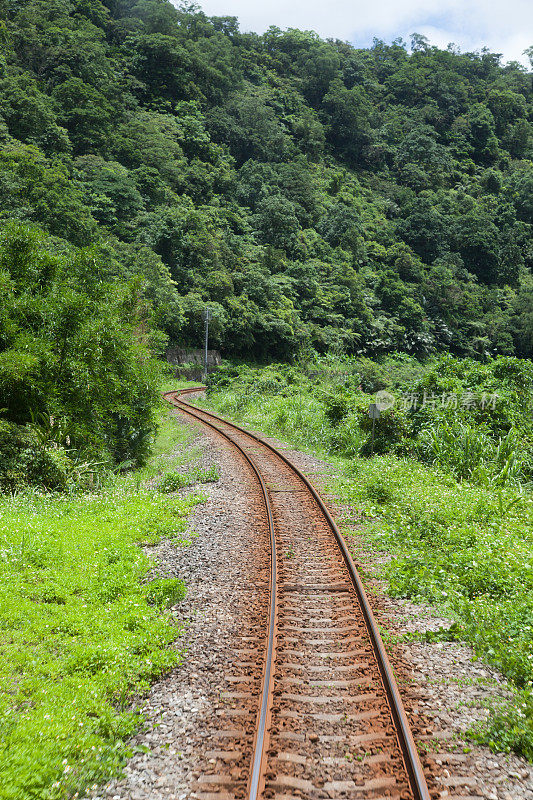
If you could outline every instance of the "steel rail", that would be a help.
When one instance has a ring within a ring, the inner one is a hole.
[[[187,407],[179,409],[216,431],[233,444],[240,452],[251,467],[259,483],[268,517],[271,559],[270,564],[270,597],[267,645],[263,673],[261,705],[258,714],[254,743],[252,768],[247,793],[249,800],[258,800],[264,787],[264,761],[266,756],[268,741],[268,728],[273,696],[273,668],[275,657],[277,625],[277,559],[274,520],[268,491],[262,475],[252,457],[231,437],[212,423],[204,419],[189,406],[179,399],[179,395],[199,390],[195,387],[194,389],[186,389],[179,392],[168,392],[163,395],[168,401],[174,404],[187,405]]]
[[[375,655],[383,687],[387,700],[411,790],[415,800],[431,800],[424,773],[391,664],[385,649],[375,618],[362,582],[342,534],[317,490],[305,475],[282,453],[263,439],[226,419],[201,408],[197,408],[176,397],[176,401],[183,410],[223,434],[215,424],[190,411],[192,408],[210,418],[248,436],[268,449],[286,464],[302,481],[313,497],[323,514],[337,541],[347,568],[363,614],[367,630]],[[188,394],[205,390],[204,386],[183,389],[180,394]],[[230,437],[224,435],[238,447],[237,443]]]

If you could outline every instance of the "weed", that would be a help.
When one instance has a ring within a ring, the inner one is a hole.
[[[167,472],[159,483],[158,490],[163,493],[171,493],[185,487],[200,483],[217,482],[220,477],[219,471],[216,465],[213,465],[207,469],[199,468],[195,468],[185,473],[174,471]]]
[[[178,603],[185,597],[186,591],[184,583],[178,579],[161,579],[152,580],[146,587],[145,596],[147,602],[160,608],[168,608]]]
[[[161,579],[142,585],[151,563],[137,543],[179,536],[191,507],[199,500],[195,497],[164,496],[144,488],[142,480],[152,474],[153,463],[139,473],[113,477],[104,488],[80,495],[54,495],[32,491],[0,499],[0,601],[2,605],[2,652],[0,656],[0,757],[3,800],[70,797],[118,772],[130,751],[125,742],[139,724],[140,716],[129,709],[135,695],[146,690],[155,678],[180,662],[180,650],[168,646],[178,637],[178,630],[161,610],[179,601],[185,595],[182,581]],[[190,432],[165,417],[161,430],[165,441],[155,461],[177,445],[183,449]]]
[[[168,471],[158,485],[159,492],[168,493],[174,492],[186,486],[190,485],[193,481],[192,477],[190,473],[185,473],[185,474],[174,471]]]

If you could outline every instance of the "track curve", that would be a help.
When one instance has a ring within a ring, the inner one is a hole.
[[[182,396],[204,390],[202,386],[164,394],[167,400],[189,416],[214,430],[234,446],[250,466],[261,489],[270,535],[270,601],[260,703],[257,714],[251,763],[242,766],[249,774],[245,795],[223,791],[204,793],[205,800],[223,800],[244,795],[248,800],[335,797],[430,800],[430,794],[394,675],[366,594],[343,537],[319,493],[304,474],[278,449],[240,426],[186,402]],[[322,746],[318,758],[316,743]],[[345,714],[338,714],[339,703]]]

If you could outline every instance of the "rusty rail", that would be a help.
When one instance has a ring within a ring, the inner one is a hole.
[[[270,598],[267,643],[263,672],[261,703],[257,720],[253,751],[253,759],[248,790],[248,800],[258,800],[264,787],[264,764],[268,747],[268,727],[272,702],[273,678],[277,624],[277,559],[274,522],[270,500],[265,482],[253,458],[234,440],[214,424],[204,419],[192,410],[190,406],[179,400],[179,396],[200,390],[196,387],[192,389],[185,389],[178,393],[174,392],[165,393],[164,397],[171,402],[185,406],[181,410],[218,432],[236,447],[254,472],[260,486],[267,515],[270,541]]]
[[[316,502],[334,535],[341,552],[362,611],[369,637],[373,648],[407,775],[414,800],[431,800],[424,773],[396,681],[372,610],[359,574],[340,531],[319,493],[306,476],[280,451],[260,437],[225,419],[203,409],[198,409],[182,400],[179,396],[204,390],[203,385],[174,392],[169,392],[164,395],[167,400],[178,406],[186,413],[212,428],[227,439],[240,451],[251,466],[260,483],[268,512],[272,551],[271,560],[271,598],[268,643],[264,675],[261,706],[258,719],[251,779],[249,786],[249,800],[258,800],[263,786],[262,772],[268,738],[267,722],[271,703],[270,696],[273,678],[273,657],[275,650],[276,616],[276,571],[275,540],[271,509],[267,490],[260,472],[249,454],[230,436],[204,417],[208,417],[246,435],[271,451],[289,467],[305,485]]]

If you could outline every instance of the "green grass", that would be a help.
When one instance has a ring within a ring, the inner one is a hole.
[[[141,720],[131,705],[134,696],[146,690],[155,678],[179,663],[182,654],[175,643],[180,633],[166,609],[184,597],[184,587],[180,579],[147,581],[150,561],[138,544],[154,544],[165,536],[179,546],[182,542],[188,513],[199,497],[162,494],[150,485],[169,467],[186,463],[193,431],[175,423],[164,409],[154,457],[143,471],[114,479],[105,489],[89,494],[66,496],[31,493],[0,499],[0,583],[2,648],[0,658],[0,793],[1,800],[57,800],[69,797],[117,772],[129,752],[126,741]]]
[[[160,492],[171,493],[185,487],[200,483],[217,482],[220,476],[217,466],[213,465],[207,469],[197,467],[184,473],[173,471],[167,472],[158,484],[158,488]]]
[[[344,465],[332,488],[343,501],[362,511],[362,526],[353,535],[362,535],[373,548],[387,551],[393,557],[383,571],[391,595],[435,604],[455,621],[450,629],[439,632],[440,640],[458,639],[471,644],[477,657],[500,670],[516,689],[508,708],[494,708],[490,724],[471,732],[475,737],[496,749],[515,750],[533,761],[533,526],[531,497],[511,490],[492,491],[466,482],[458,483],[451,477],[407,459],[384,456],[369,460],[355,459]]]
[[[361,542],[368,550],[385,551],[391,556],[381,574],[391,595],[434,604],[454,621],[452,629],[439,632],[440,639],[456,639],[471,643],[476,656],[502,671],[514,689],[514,698],[506,707],[494,709],[489,724],[471,734],[495,749],[515,750],[533,761],[533,504],[531,494],[515,487],[497,488],[460,481],[451,473],[421,464],[418,460],[390,455],[365,458],[355,455],[366,438],[350,415],[338,425],[328,421],[320,389],[297,388],[291,393],[282,388],[255,394],[237,382],[222,391],[210,395],[209,406],[268,434],[275,435],[334,464],[335,477],[328,479],[330,491],[357,511],[358,527],[344,530],[347,539],[357,553]],[[352,453],[351,457],[337,455],[338,451]]]

